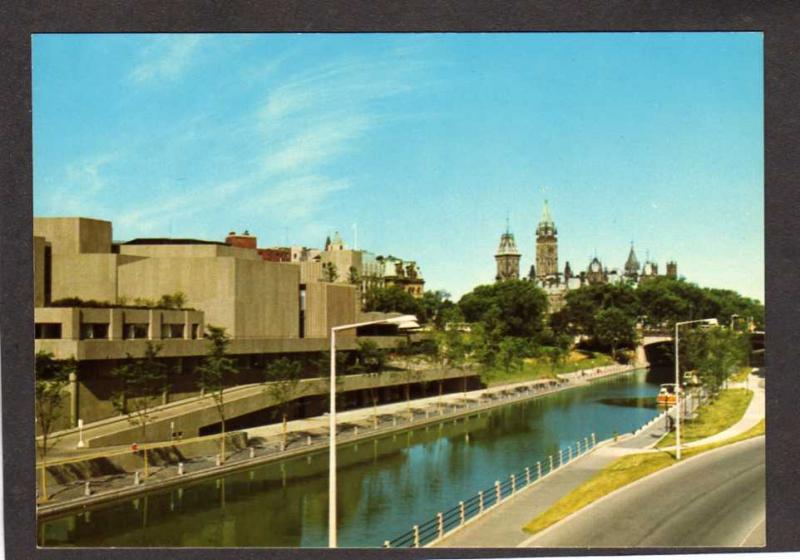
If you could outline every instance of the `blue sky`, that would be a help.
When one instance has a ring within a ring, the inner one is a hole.
[[[428,289],[445,289],[456,297],[494,278],[494,254],[508,215],[526,272],[534,257],[534,230],[546,197],[559,230],[559,265],[583,270],[595,252],[608,267],[622,267],[632,240],[642,262],[647,254],[664,270],[666,259],[678,260],[680,274],[701,285],[730,288],[763,301],[763,82],[761,33],[499,34],[35,35],[33,41],[34,215],[39,216],[89,216],[113,221],[115,240],[152,235],[222,240],[230,229],[257,234],[260,246],[292,244],[318,247],[337,229],[351,246],[356,223],[359,248],[419,261]]]

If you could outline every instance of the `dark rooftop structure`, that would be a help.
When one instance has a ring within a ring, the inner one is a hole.
[[[225,246],[226,244],[221,242],[183,238],[137,238],[120,244],[126,245],[220,245]]]

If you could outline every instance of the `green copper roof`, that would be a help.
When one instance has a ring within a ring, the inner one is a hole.
[[[540,223],[552,224],[554,223],[551,215],[547,200],[545,200],[541,216]]]

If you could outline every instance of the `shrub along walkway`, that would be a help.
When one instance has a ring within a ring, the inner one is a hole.
[[[747,408],[744,413],[738,421],[726,429],[708,437],[687,443],[685,447],[695,447],[719,442],[731,438],[748,431],[765,418],[765,389],[763,385],[763,380],[752,374],[745,382],[729,384],[731,389],[749,389],[752,393],[752,397]],[[674,449],[675,446],[661,449],[668,450]]]
[[[658,421],[636,434],[599,447],[594,451],[569,464],[550,477],[529,487],[480,518],[436,543],[434,547],[516,547],[531,537],[522,527],[547,512],[563,498],[603,471],[607,467],[624,456],[651,452],[655,454],[664,451],[652,449],[665,434],[663,421]],[[686,446],[696,447],[719,443],[727,439],[752,431],[764,417],[764,390],[758,377],[752,375],[742,386],[748,385],[754,394],[742,419],[732,426],[718,434],[691,443]],[[601,496],[590,497],[586,505]],[[665,460],[663,466],[668,466],[672,461]],[[664,454],[665,459],[671,459],[668,455]]]

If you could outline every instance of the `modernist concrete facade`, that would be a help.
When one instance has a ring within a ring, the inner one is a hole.
[[[327,350],[330,327],[358,322],[358,288],[347,284],[320,282],[318,278],[305,276],[299,263],[265,261],[257,249],[198,240],[142,239],[113,244],[111,222],[84,218],[34,218],[34,261],[36,350],[51,351],[58,359],[77,358],[79,371],[72,389],[74,403],[69,423],[73,425],[79,417],[88,423],[114,414],[109,398],[120,387],[110,372],[129,356],[143,356],[148,340],[161,346],[159,356],[170,366],[169,383],[165,388],[164,403],[199,394],[194,371],[209,347],[203,336],[206,325],[222,326],[231,337],[230,353],[238,357],[241,374],[235,384],[256,382],[265,359],[277,354],[305,354]],[[185,309],[135,308],[130,303],[152,302],[181,291],[186,297]],[[355,333],[342,333],[338,348],[345,350],[356,348]],[[65,298],[77,298],[85,303],[72,302],[72,306],[52,306]],[[93,308],[87,300],[98,302]]]

